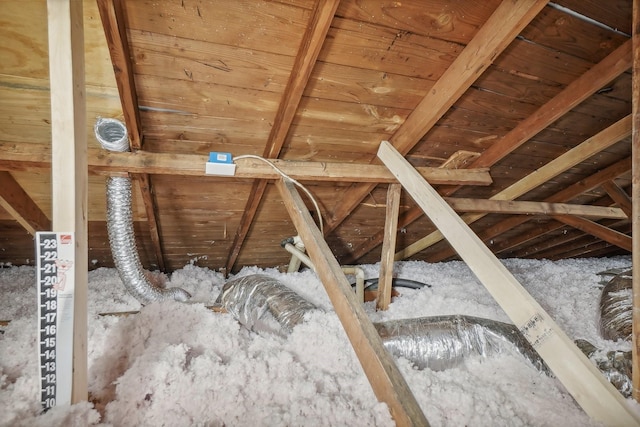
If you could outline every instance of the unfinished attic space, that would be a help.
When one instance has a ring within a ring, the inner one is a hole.
[[[639,290],[632,266],[640,261],[639,203],[640,0],[402,0],[2,0],[0,8],[0,338],[0,426],[553,426],[640,426]]]

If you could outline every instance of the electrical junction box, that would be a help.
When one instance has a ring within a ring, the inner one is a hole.
[[[209,159],[206,164],[205,173],[208,175],[233,176],[235,173],[236,165],[233,161],[231,153],[219,152],[210,152]]]

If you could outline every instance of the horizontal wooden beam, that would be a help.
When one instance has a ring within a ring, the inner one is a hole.
[[[577,215],[589,217],[600,218],[626,219],[627,217],[622,209],[613,207],[597,206],[589,206],[574,204],[527,201],[495,200],[460,198],[449,197],[444,198],[453,209],[460,212],[473,212],[536,215]]]
[[[205,176],[205,164],[208,159],[208,155],[158,153],[146,152],[141,150],[134,152],[112,152],[97,148],[88,148],[88,159],[89,171],[94,174],[139,173],[174,175]],[[391,173],[382,165],[373,165],[367,164],[290,161],[275,159],[268,159],[272,164],[291,177],[298,180],[333,182],[343,181],[350,182],[393,183],[397,182]],[[51,155],[46,145],[34,144],[0,143],[0,170],[33,170],[50,168]],[[458,170],[427,167],[416,168],[428,182],[436,184],[490,185],[492,180],[487,168]],[[265,162],[252,158],[236,159],[237,166],[234,178],[264,179],[277,179],[282,176]]]

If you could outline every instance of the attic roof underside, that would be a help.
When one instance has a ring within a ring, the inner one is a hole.
[[[173,271],[189,263],[233,272],[246,265],[269,267],[287,265],[290,255],[279,246],[283,239],[297,234],[272,179],[253,179],[249,167],[245,178],[204,176],[204,163],[211,150],[301,162],[347,163],[355,167],[381,164],[376,155],[380,141],[389,140],[416,167],[467,169],[487,168],[492,181],[489,185],[434,185],[443,196],[474,200],[459,212],[498,257],[557,258],[623,255],[631,250],[630,192],[631,188],[631,0],[564,0],[546,4],[539,2],[382,0],[148,1],[86,0],[84,6],[86,91],[89,170],[89,269],[113,266],[106,230],[105,176],[134,170],[134,223],[141,262],[146,268]],[[3,1],[0,59],[0,177],[0,265],[33,265],[34,242],[24,223],[45,231],[51,221],[51,177],[47,155],[51,142],[46,1],[23,2]],[[387,182],[373,183],[341,175],[326,181],[309,173],[300,179],[319,202],[328,245],[342,264],[379,262],[386,214]],[[404,191],[400,203],[396,249],[407,259],[442,261],[456,256],[447,243],[433,237],[436,229]],[[133,151],[152,156],[121,156],[121,163],[105,161],[92,129],[97,117],[113,117],[126,121]],[[567,203],[583,208],[580,215],[516,214],[482,209],[480,201],[488,199]],[[592,206],[617,208],[628,216],[599,217],[588,214]],[[196,172],[176,163],[185,154]]]

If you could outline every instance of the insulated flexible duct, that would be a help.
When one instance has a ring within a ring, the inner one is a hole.
[[[141,264],[137,250],[133,226],[133,218],[131,204],[131,179],[127,177],[108,177],[107,182],[107,226],[110,245],[115,265],[121,279],[127,290],[131,294],[143,305],[156,301],[171,299],[178,301],[186,301],[190,298],[190,294],[181,288],[172,288],[164,289],[153,286],[147,278]],[[99,119],[95,126],[95,134],[97,139],[104,148],[114,151],[129,151],[127,135],[125,126],[117,120],[111,119]]]
[[[216,302],[221,305],[237,319],[242,325],[251,330],[266,329],[278,333],[281,328],[283,333],[288,333],[296,325],[302,321],[306,312],[317,308],[277,280],[266,275],[256,274],[232,279],[226,283]]]
[[[514,325],[494,320],[462,315],[438,316],[373,323],[384,345],[393,356],[406,358],[418,369],[428,368],[437,371],[459,366],[468,356],[488,357],[494,354],[513,352],[522,355],[539,371],[551,376],[550,370],[531,345]],[[296,325],[303,321],[306,312],[317,308],[272,277],[256,274],[233,279],[226,283],[216,303],[223,306],[243,325],[251,330],[266,330],[285,335]],[[603,354],[587,341],[579,340],[575,342],[585,355],[593,360],[606,378],[626,397],[631,396],[631,352],[613,351]]]
[[[420,369],[428,368],[432,370],[439,371],[458,366],[466,358],[473,355],[486,357],[513,349],[530,361],[539,370],[549,374],[548,367],[529,343],[514,325],[493,320],[461,315],[448,315],[411,319],[407,319],[374,323],[386,349],[396,357],[404,357]]]
[[[602,291],[600,299],[600,330],[602,335],[605,339],[630,341],[632,332],[632,269],[617,275],[606,284]]]

